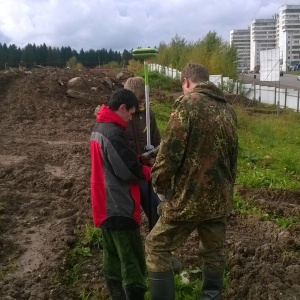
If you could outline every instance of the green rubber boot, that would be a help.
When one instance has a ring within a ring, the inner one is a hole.
[[[223,273],[218,271],[212,271],[204,270],[202,274],[203,281],[201,294],[200,299],[201,300],[220,300],[221,298],[222,289],[223,285]]]
[[[106,278],[105,277],[106,285],[108,289],[110,300],[126,300],[125,292],[122,285],[122,282],[117,280]]]
[[[143,287],[138,286],[134,285],[126,285],[125,287],[126,299],[129,300],[144,300],[145,288]]]
[[[162,272],[149,272],[150,294],[150,299],[153,300],[175,300],[175,288],[173,274],[173,270],[168,270],[170,271]]]

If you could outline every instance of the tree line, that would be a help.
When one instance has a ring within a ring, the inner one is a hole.
[[[86,52],[82,49],[78,52],[70,47],[62,47],[60,48],[48,46],[45,44],[37,46],[34,44],[28,44],[23,48],[18,47],[14,44],[8,45],[0,43],[0,71],[9,68],[15,68],[24,67],[29,68],[35,65],[49,66],[62,67],[66,67],[66,64],[73,56],[85,67],[93,68],[94,67],[106,65],[111,63],[121,65],[126,65],[128,61],[132,58],[132,53],[125,49],[122,53],[109,49],[109,50],[103,48],[99,50],[95,50],[91,49]]]
[[[234,79],[237,77],[236,63],[238,59],[235,47],[231,46],[220,37],[213,31],[209,31],[203,38],[193,42],[188,42],[182,37],[176,34],[169,43],[161,42],[158,47],[159,55],[151,61],[159,64],[181,70],[189,62],[201,63],[207,68],[210,74],[222,74]],[[29,44],[22,49],[12,45],[0,44],[0,70],[12,67],[14,68],[22,66],[27,68],[35,65],[65,67],[71,58],[85,67],[93,68],[99,66],[107,65],[118,66],[126,66],[133,58],[132,52],[125,49],[122,53],[109,49],[91,50],[85,51],[82,48],[79,52],[69,47],[63,47],[59,48],[43,45],[37,46],[34,44]]]
[[[237,71],[236,64],[238,60],[237,52],[235,47],[231,46],[220,37],[213,31],[211,31],[202,38],[194,42],[188,42],[184,38],[177,35],[171,39],[171,42],[167,44],[163,42],[158,46],[159,55],[153,61],[163,66],[171,67],[181,71],[188,62],[200,63],[206,67],[210,74],[222,74],[234,79],[237,78]]]

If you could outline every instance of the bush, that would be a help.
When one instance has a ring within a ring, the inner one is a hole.
[[[128,69],[128,71],[133,73],[136,76],[141,76],[142,73],[144,69],[144,65],[138,60],[132,59],[128,61],[127,71]]]
[[[166,91],[181,91],[181,83],[179,79],[173,79],[162,74],[156,71],[154,72],[149,72],[149,85],[151,89],[154,89]],[[145,76],[143,75],[142,75],[143,77]]]

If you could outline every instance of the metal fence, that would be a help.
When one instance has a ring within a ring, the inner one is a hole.
[[[242,84],[245,91],[245,95],[249,98],[259,102],[259,103],[263,103],[273,105],[277,105],[283,108],[290,108],[298,112],[300,108],[299,106],[300,102],[300,91],[295,89],[287,88],[280,88],[275,86],[273,87],[259,85],[253,84]]]
[[[300,108],[300,90],[297,90],[289,88],[270,87],[262,85],[250,84],[246,84],[236,81],[234,81],[228,77],[225,77],[221,75],[210,75],[209,80],[226,92],[230,92],[244,95],[248,98],[257,102],[267,104],[276,105],[282,108],[289,108],[299,112]],[[180,79],[181,75],[181,72],[175,69],[169,67],[165,67],[158,64],[149,64],[149,71],[157,71],[166,76],[176,79],[176,78]]]
[[[157,71],[162,74],[166,76],[170,77],[174,79],[180,79],[181,75],[181,72],[175,69],[168,67],[162,66],[158,64],[149,64],[149,70],[152,71]]]

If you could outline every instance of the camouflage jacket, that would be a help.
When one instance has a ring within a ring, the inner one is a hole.
[[[212,82],[204,82],[198,85],[187,94],[180,97],[175,101],[169,122],[167,126],[155,164],[152,170],[152,180],[154,188],[158,193],[165,194],[166,200],[161,203],[161,216],[171,221],[178,221],[182,220],[199,221],[228,215],[232,207],[233,189],[237,167],[237,151],[238,143],[235,112],[227,102],[222,92]]]

